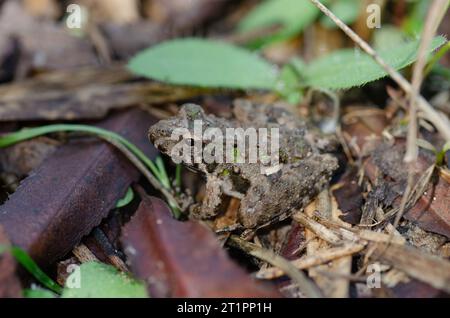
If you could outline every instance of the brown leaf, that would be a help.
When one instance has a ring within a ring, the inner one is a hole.
[[[387,245],[383,243],[384,244],[377,244],[374,248],[374,252],[371,256],[371,258],[385,262],[404,272],[410,276],[416,279],[426,283],[437,289],[450,293],[450,262],[446,260],[433,255],[424,253],[417,249],[410,246],[394,244]]]
[[[247,273],[231,261],[210,230],[195,221],[180,222],[173,219],[170,210],[162,200],[152,197],[144,197],[142,202],[136,214],[129,223],[125,226],[122,240],[131,268],[135,275],[147,282],[150,295],[154,297],[272,297],[278,296],[276,291],[253,281]]]
[[[418,224],[423,229],[436,233],[444,235],[448,238],[450,238],[450,185],[444,178],[440,177],[435,185],[430,186],[426,192],[419,200],[416,205],[411,208],[405,215],[405,218]]]
[[[361,208],[363,203],[362,188],[358,185],[357,174],[357,170],[349,168],[346,172],[342,177],[337,187],[334,187],[332,192],[337,202],[339,209],[344,213],[339,217],[344,221],[354,225],[359,224],[361,217]]]
[[[123,83],[134,78],[122,67],[83,69],[76,71],[55,72],[26,81],[0,86],[0,121],[61,120],[99,119],[104,117],[108,112],[145,103],[157,104],[171,102],[199,95],[202,90],[189,88],[177,88],[153,82],[143,82]]]
[[[71,142],[61,147],[40,166],[34,173],[24,180],[18,189],[0,209],[0,220],[11,240],[12,244],[22,247],[41,265],[48,265],[65,255],[106,216],[124,194],[131,183],[139,178],[139,172],[119,152],[105,142],[90,138],[84,140]],[[155,151],[146,138],[147,128],[154,120],[143,111],[133,110],[118,115],[105,122],[102,126],[119,133],[145,151],[150,156],[155,156]]]
[[[293,260],[298,258],[299,248],[303,247],[306,242],[305,233],[305,228],[299,223],[295,221],[292,221],[291,228],[289,232],[281,250],[281,256],[289,260]]]
[[[16,273],[16,264],[14,259],[12,255],[7,252],[2,253],[4,254],[0,254],[0,298],[14,298],[21,297],[22,293],[21,285],[19,280],[15,273]],[[4,247],[10,245],[9,241],[0,223],[0,246]]]
[[[89,42],[85,39],[70,35],[63,25],[59,25],[47,20],[40,20],[29,15],[22,7],[19,1],[6,1],[3,6],[0,12],[0,44],[4,39],[13,35],[17,36],[26,51],[28,55],[29,62],[34,69],[55,69],[72,68],[82,66],[99,64],[93,49]],[[0,45],[0,51],[2,50]]]
[[[44,136],[32,140],[28,140],[5,149],[0,149],[0,166],[4,172],[11,173],[17,176],[22,177],[28,175],[32,170],[36,168],[50,155],[54,152],[59,144],[59,142]]]
[[[153,0],[149,1],[145,1],[144,9],[146,14],[150,19],[165,27],[169,27],[175,30],[180,29],[189,29],[200,26],[206,22],[211,20],[216,17],[223,14],[228,1],[224,0],[218,0],[214,1],[206,0],[193,0],[189,1],[181,0],[173,0],[169,1],[165,0]]]
[[[436,289],[429,285],[420,281],[414,279],[406,283],[400,283],[391,289],[394,297],[399,298],[433,298],[440,297],[445,295],[445,293],[437,289]]]
[[[449,184],[444,177],[439,176],[437,182],[429,185],[426,191],[412,208],[405,212],[405,218],[416,223],[425,230],[444,235],[450,238],[450,189]],[[403,158],[405,151],[405,142],[398,140],[394,145],[383,144],[378,147],[364,165],[366,174],[374,184],[379,175],[383,177],[389,184],[388,189],[395,198],[392,204],[398,206],[400,205],[402,191],[398,191],[398,186],[402,189],[406,186],[407,172],[407,167],[403,162]],[[428,154],[424,151],[420,149],[418,158],[414,165],[414,169],[417,180],[424,171],[433,164],[433,157]]]
[[[343,127],[343,134],[346,141],[355,156],[365,155],[372,147],[372,143],[378,141],[382,132],[387,125],[388,121],[384,112],[378,108],[358,107],[349,107],[346,114],[342,117]]]

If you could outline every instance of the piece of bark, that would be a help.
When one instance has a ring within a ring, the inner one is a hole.
[[[139,179],[139,174],[132,164],[111,145],[93,138],[89,138],[78,141],[73,141],[61,147],[27,178],[22,183],[18,189],[0,209],[0,222],[7,232],[13,244],[22,247],[42,266],[48,265],[59,259],[67,253],[105,217],[125,193],[130,184]],[[138,109],[118,114],[106,122],[102,126],[120,134],[142,149],[151,157],[157,154],[146,138],[147,129],[154,119]]]
[[[16,274],[16,263],[13,257],[9,252],[6,251],[0,254],[0,298],[17,298],[22,296],[22,290],[20,282]],[[6,247],[11,245],[0,223],[0,247]]]
[[[144,197],[136,214],[124,228],[122,240],[132,272],[147,283],[149,294],[154,297],[277,297],[278,293],[274,289],[253,281],[247,273],[231,261],[210,230],[195,221],[180,222],[172,218],[170,210],[162,200],[152,197]]]

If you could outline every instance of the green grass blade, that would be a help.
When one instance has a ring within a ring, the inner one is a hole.
[[[18,247],[12,247],[4,246],[0,245],[0,254],[6,252],[10,252],[14,257],[18,263],[19,263],[31,274],[44,286],[48,288],[57,294],[61,294],[63,288],[54,281],[43,271],[40,268],[29,255],[25,251]]]
[[[117,202],[116,207],[117,208],[121,208],[128,205],[132,200],[133,202],[134,196],[133,188],[129,187],[124,197]]]
[[[156,166],[140,149],[123,137],[116,133],[100,128],[91,126],[74,124],[57,124],[53,125],[50,125],[33,128],[29,128],[5,135],[0,138],[0,148],[8,147],[22,141],[27,140],[51,133],[60,132],[82,132],[95,135],[107,139],[113,139],[121,143],[126,147],[147,166],[158,179],[162,178]]]

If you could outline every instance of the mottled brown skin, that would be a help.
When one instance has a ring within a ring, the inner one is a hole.
[[[253,105],[247,101],[239,100],[234,104],[234,120],[228,120],[205,114],[201,106],[190,104],[184,105],[177,116],[159,122],[150,128],[149,137],[156,147],[165,154],[170,155],[172,149],[178,142],[169,139],[175,128],[192,128],[194,120],[202,119],[204,130],[209,127],[216,127],[220,129],[241,127],[268,128],[275,127],[279,128],[280,158],[280,168],[277,172],[270,174],[264,174],[261,170],[262,163],[248,163],[190,164],[190,168],[200,171],[206,175],[206,193],[205,198],[201,204],[194,205],[191,209],[192,216],[204,219],[210,219],[225,211],[228,197],[235,197],[241,200],[238,216],[239,225],[247,229],[257,228],[304,207],[327,185],[333,173],[338,168],[337,159],[328,154],[322,154],[323,148],[330,148],[333,144],[332,139],[328,139],[310,131],[307,124],[283,108],[270,105]],[[203,147],[207,145],[208,141],[204,141]],[[321,150],[316,146],[321,144]]]

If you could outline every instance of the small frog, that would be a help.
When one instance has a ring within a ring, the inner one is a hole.
[[[175,147],[180,147],[180,141],[192,146],[199,138],[186,132],[192,131],[196,121],[202,121],[202,134],[209,128],[216,128],[225,136],[228,128],[256,129],[265,128],[278,130],[278,135],[267,135],[267,149],[276,136],[278,143],[277,163],[269,162],[268,158],[257,158],[256,162],[234,160],[222,162],[195,161],[191,156],[191,163],[183,163],[191,168],[206,175],[206,188],[204,200],[199,204],[191,205],[190,212],[194,217],[202,219],[212,219],[225,211],[231,197],[237,198],[241,201],[238,213],[238,225],[244,229],[256,229],[287,216],[295,211],[304,207],[327,185],[338,164],[336,158],[326,152],[333,148],[336,144],[333,138],[324,137],[284,108],[272,105],[255,105],[246,100],[238,100],[233,104],[234,119],[226,119],[206,114],[200,106],[192,104],[183,105],[177,116],[161,121],[152,126],[149,131],[149,138],[161,152],[173,157]],[[200,139],[202,149],[211,145],[211,140]],[[230,142],[230,138],[225,137],[220,142],[224,145]],[[256,148],[260,149],[263,145],[259,139]],[[174,134],[183,135],[182,138],[173,138]]]

